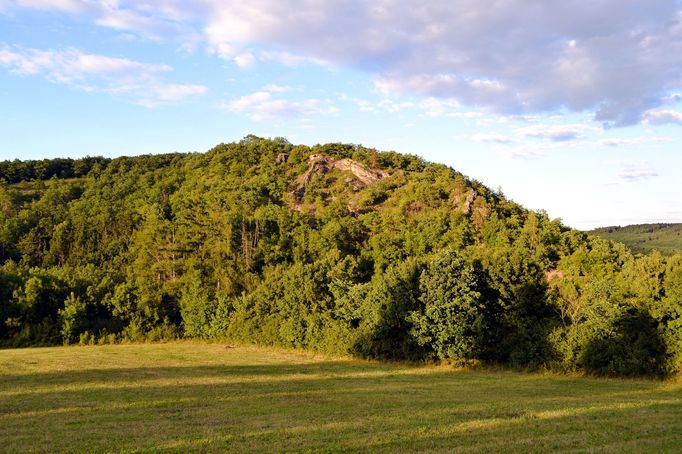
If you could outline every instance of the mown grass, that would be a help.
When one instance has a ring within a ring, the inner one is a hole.
[[[0,351],[0,452],[134,452],[299,451],[322,452],[365,451],[558,452],[679,452],[682,448],[682,383],[588,378],[495,371],[459,371],[446,367],[389,364],[323,357],[305,353],[250,347],[229,348],[221,344],[173,343],[165,344],[43,348]]]

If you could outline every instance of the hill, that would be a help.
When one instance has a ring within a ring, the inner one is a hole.
[[[463,363],[482,362],[623,375],[664,375],[678,370],[682,363],[682,256],[635,256],[622,245],[567,228],[542,212],[530,211],[447,166],[427,162],[418,157],[345,144],[307,146],[249,136],[237,143],[221,144],[206,153],[123,157],[111,161],[93,158],[76,173],[76,161],[60,160],[48,174],[38,170],[52,163],[42,161],[2,163],[0,203],[0,339],[7,346],[71,343],[99,343],[184,338],[221,338],[368,357]]]
[[[657,224],[646,224],[623,226],[625,227],[615,226],[605,227],[592,230],[589,233],[606,239],[623,243],[635,253],[647,253],[657,249],[661,253],[669,255],[682,252],[682,224],[670,224],[661,223]]]

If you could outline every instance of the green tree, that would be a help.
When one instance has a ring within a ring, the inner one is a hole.
[[[430,262],[420,278],[419,285],[421,296],[422,310],[412,312],[411,318],[413,325],[412,332],[420,345],[429,347],[438,359],[450,359],[456,361],[466,361],[480,358],[490,344],[490,327],[493,321],[495,303],[484,296],[480,272],[459,253],[455,251],[448,251],[439,255]]]

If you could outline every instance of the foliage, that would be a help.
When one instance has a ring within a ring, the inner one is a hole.
[[[542,367],[607,374],[661,375],[682,369],[682,256],[634,255],[623,245],[569,229],[543,212],[532,212],[446,166],[429,163],[417,157],[344,144],[296,146],[280,138],[268,140],[249,135],[238,143],[221,144],[204,154],[170,154],[113,159],[95,158],[0,163],[0,344],[11,346],[68,343],[95,343],[176,338],[221,338],[369,357],[416,360],[487,361],[521,367]]]
[[[457,361],[465,361],[480,358],[491,343],[490,336],[495,332],[492,326],[496,310],[494,301],[485,297],[481,283],[482,279],[479,271],[469,263],[457,251],[447,251],[434,258],[420,276],[419,283],[421,310],[410,313],[414,325],[413,332],[419,344],[431,346],[437,359],[451,359]]]
[[[593,230],[589,233],[614,241],[622,242],[635,253],[648,253],[654,250],[657,250],[664,254],[671,255],[682,252],[682,224],[641,224],[639,225],[631,225],[622,227],[618,226],[604,227]]]

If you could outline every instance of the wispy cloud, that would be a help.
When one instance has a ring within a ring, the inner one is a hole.
[[[636,144],[641,142],[635,139],[622,139],[616,138],[614,139],[605,139],[598,141],[598,144],[605,146],[612,147],[616,147],[626,145],[631,145]]]
[[[519,146],[513,147],[508,147],[500,149],[498,153],[502,158],[518,160],[520,159],[525,160],[538,158],[546,156],[545,150],[537,147]]]
[[[502,144],[508,144],[513,142],[514,140],[512,137],[505,135],[497,133],[479,133],[471,136],[470,135],[470,139],[477,142],[491,143]]]
[[[16,0],[7,2],[7,7],[12,6],[41,10],[59,10],[73,13],[74,12],[79,12],[84,11],[87,7],[87,3],[81,0]]]
[[[145,88],[146,93],[137,95],[137,103],[146,107],[152,108],[162,104],[181,102],[187,98],[207,94],[208,88],[202,85],[182,84],[160,84],[150,86]]]
[[[280,98],[276,97],[272,92],[263,90],[243,96],[223,104],[222,107],[229,112],[246,114],[252,119],[258,121],[275,118],[298,117],[331,114],[337,112],[336,108],[328,102],[313,98],[302,100],[296,100]]]
[[[120,31],[134,34],[141,37],[156,40],[180,38],[183,42],[196,38],[197,32],[196,27],[192,22],[199,15],[206,15],[208,10],[202,6],[203,0],[191,2],[183,2],[179,0],[157,0],[153,1],[139,0],[0,0],[0,10],[13,11],[21,9],[28,9],[44,11],[56,11],[89,17],[96,25]]]
[[[458,110],[461,106],[457,100],[451,99],[441,99],[433,97],[429,97],[418,104],[419,109],[427,116],[433,118],[445,116],[456,116],[460,114]]]
[[[657,171],[646,165],[627,165],[622,168],[618,175],[619,178],[628,182],[633,182],[658,177],[659,175]]]
[[[162,76],[173,70],[169,65],[145,63],[124,58],[113,57],[84,53],[77,49],[72,48],[64,50],[48,50],[14,47],[3,44],[0,48],[0,66],[8,68],[10,72],[23,76],[40,76],[52,82],[66,85],[76,89],[88,92],[100,92],[123,97],[141,105],[152,107],[166,103],[178,102],[188,97],[204,94],[209,90],[203,85],[183,84],[175,84],[164,82]]]
[[[642,117],[642,121],[646,123],[658,125],[663,124],[678,124],[682,125],[682,112],[675,111],[671,110],[651,110],[644,113]]]
[[[266,51],[268,50],[259,52],[258,56],[261,61],[270,62],[268,61],[276,62],[285,66],[292,67],[297,67],[305,65],[330,66],[329,62],[321,58],[317,58],[299,55],[294,54],[290,52],[278,51]]]
[[[615,138],[603,139],[596,142],[599,145],[610,147],[616,147],[641,144],[654,143],[669,142],[671,139],[668,137],[643,137],[639,137],[627,138]]]
[[[262,87],[262,91],[266,91],[272,93],[283,93],[287,92],[291,90],[291,87],[272,83],[266,85]]]
[[[583,136],[582,132],[588,130],[593,130],[596,128],[591,128],[585,125],[544,125],[540,124],[517,129],[516,133],[522,136],[536,138],[545,139],[554,142],[563,142],[575,140],[582,138]]]

